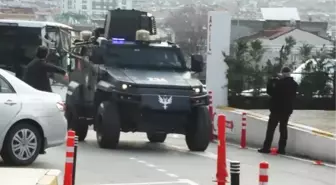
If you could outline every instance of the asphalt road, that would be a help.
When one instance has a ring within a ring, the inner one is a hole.
[[[158,184],[179,185],[204,185],[217,184],[213,181],[215,176],[217,144],[212,144],[206,152],[188,152],[183,136],[171,135],[164,144],[149,144],[144,134],[122,134],[120,145],[118,149],[114,150],[100,149],[97,144],[94,131],[89,131],[87,139],[79,145],[77,166],[76,181],[76,185],[105,185],[109,184],[114,185],[118,184],[124,185],[136,183],[132,185],[154,185]],[[260,161],[267,161],[270,163],[269,178],[269,184],[275,185],[335,185],[335,168],[323,166],[316,166],[310,163],[278,156],[264,155],[257,153],[252,150],[242,149],[232,146],[228,146],[227,153],[229,159],[241,161],[241,185],[258,185],[258,166]],[[65,146],[47,149],[47,154],[41,155],[33,165],[28,167],[41,168],[50,168],[63,170],[65,158]]]

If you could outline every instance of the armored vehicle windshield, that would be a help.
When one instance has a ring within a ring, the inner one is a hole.
[[[130,45],[110,45],[105,49],[107,50],[104,55],[103,59],[106,66],[112,66],[133,68],[150,69],[175,70],[184,71],[188,70],[186,63],[179,48],[169,47],[158,47],[138,45],[134,44]]]

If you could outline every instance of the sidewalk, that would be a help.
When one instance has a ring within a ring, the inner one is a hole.
[[[324,131],[330,132],[335,134],[336,132],[336,126],[335,121],[336,115],[336,111],[313,110],[312,110],[294,110],[293,114],[291,116],[289,121],[299,124],[300,124],[312,127],[323,130]],[[269,110],[261,109],[254,109],[250,110],[247,110],[247,111],[267,116],[268,117],[270,113]]]
[[[42,169],[24,168],[0,168],[0,184],[3,185],[60,185],[61,183],[62,182],[58,182],[59,177],[61,173],[59,170]]]

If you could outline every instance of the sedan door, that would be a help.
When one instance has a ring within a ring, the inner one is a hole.
[[[18,113],[20,111],[21,107],[21,103],[17,95],[12,87],[8,81],[0,75],[0,135],[3,135],[4,130],[13,119]]]

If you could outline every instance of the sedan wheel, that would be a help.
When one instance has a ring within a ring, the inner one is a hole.
[[[37,128],[33,124],[23,123],[22,124],[18,124],[9,130],[6,136],[3,147],[1,151],[1,156],[5,163],[12,165],[29,165],[35,161],[41,149],[42,145],[42,139],[41,134]]]
[[[35,153],[37,152],[37,148],[38,144],[37,137],[34,132],[28,129],[21,129],[15,134],[12,140],[11,147],[12,145],[12,151],[15,157],[20,160],[26,160],[32,158]]]

